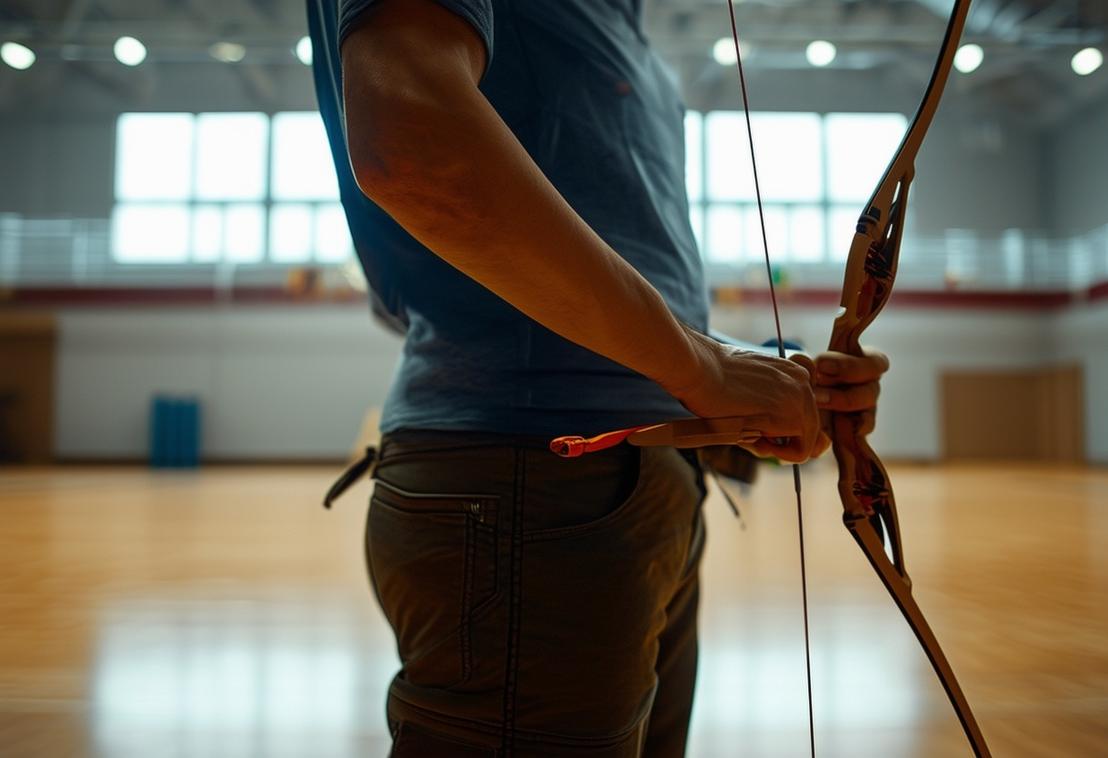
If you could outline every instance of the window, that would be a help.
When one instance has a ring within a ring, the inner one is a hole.
[[[112,254],[121,263],[273,264],[340,263],[352,254],[352,243],[338,197],[337,181],[322,122],[316,112],[267,114],[257,113],[131,113],[120,116],[117,129],[116,204],[112,221]]]
[[[116,177],[116,196],[118,200],[151,201],[186,200],[192,193],[192,164],[194,129],[194,118],[192,114],[161,113],[157,114],[124,114],[119,118],[117,130]]]
[[[273,197],[278,200],[338,200],[338,187],[322,121],[316,113],[285,113],[276,115],[273,120]]]
[[[267,117],[259,113],[234,113],[230,114],[202,114],[196,118],[196,197],[202,200],[226,201],[231,200],[259,202],[265,200],[267,179],[267,143],[269,124]]]
[[[828,114],[825,121],[826,129],[827,159],[829,170],[828,196],[834,216],[841,220],[832,227],[831,247],[832,259],[845,260],[848,254],[859,212],[880,179],[905,132],[906,120],[901,114]]]
[[[116,262],[164,264],[269,264],[340,263],[351,255],[352,247],[322,121],[314,111],[270,114],[256,113],[127,113],[119,117],[117,135],[115,207],[112,220],[112,253]],[[751,118],[764,204],[766,234],[772,258],[777,262],[821,263],[846,257],[858,213],[902,137],[907,121],[901,114],[752,113]],[[686,114],[686,177],[692,228],[707,263],[738,267],[762,260],[763,248],[744,113],[716,111]]]
[[[771,256],[774,261],[818,263],[846,257],[858,214],[907,128],[902,114],[751,113],[751,122],[765,214],[765,230]],[[686,176],[690,205],[690,222],[707,263],[739,265],[763,261],[763,243],[744,113],[717,111],[704,114],[691,112],[686,115]]]

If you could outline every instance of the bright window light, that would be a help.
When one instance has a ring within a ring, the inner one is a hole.
[[[117,124],[116,167],[116,209],[113,224],[113,251],[117,260],[130,263],[260,263],[346,262],[353,253],[353,244],[339,196],[337,180],[322,121],[316,112],[287,112],[271,117],[262,113],[234,112],[230,113],[131,113],[120,115]]]
[[[907,121],[902,114],[840,114],[827,114],[825,123],[828,176],[827,188],[829,199],[834,202],[862,203],[867,200],[886,168],[889,157],[894,154],[905,132]]]
[[[801,262],[812,262],[822,260],[825,244],[825,216],[822,208],[818,206],[800,206],[792,208],[788,220],[788,228],[789,246],[787,252],[789,260]]]
[[[224,217],[224,258],[228,261],[238,263],[259,263],[264,257],[265,211],[263,206],[252,204],[228,205]]]
[[[754,113],[752,120],[763,198],[768,201],[811,201],[819,199],[822,193],[821,126],[819,115],[810,113]]]
[[[117,122],[116,157],[116,198],[122,200],[186,200],[193,192],[194,115],[185,113],[128,113],[120,116]]]
[[[1103,55],[1099,49],[1091,47],[1083,49],[1075,54],[1071,61],[1071,65],[1074,72],[1079,75],[1085,76],[1092,74],[1102,66],[1103,62]]]
[[[855,204],[849,205],[834,206],[829,215],[831,251],[829,256],[832,261],[840,262],[848,260],[850,248],[854,238],[856,226],[862,209]]]
[[[270,216],[269,256],[272,261],[284,263],[301,263],[309,261],[312,255],[313,210],[311,206],[303,204],[281,204],[273,206]]]
[[[353,244],[350,234],[347,220],[341,204],[329,204],[319,207],[316,215],[315,232],[315,247],[317,260],[322,263],[338,263],[347,260],[353,253]]]
[[[818,200],[822,191],[822,177],[820,117],[813,113],[753,113],[751,119],[764,200],[801,201]],[[745,118],[741,112],[720,111],[709,114],[706,119],[708,194],[710,200],[755,200],[755,193]]]
[[[10,67],[17,70],[25,70],[31,67],[36,61],[36,54],[29,48],[21,44],[9,41],[0,45],[0,59]]]
[[[687,111],[684,121],[686,161],[686,186],[689,199],[694,202],[699,201],[702,195],[703,171],[702,141],[703,137],[702,127],[703,123],[703,117],[699,112]]]
[[[272,185],[271,190],[274,200],[338,200],[338,186],[333,162],[322,121],[317,112],[290,112],[275,114],[272,125],[273,139]]]
[[[308,66],[312,65],[313,59],[313,47],[310,37],[304,35],[297,43],[295,47],[295,55],[304,65]]]
[[[956,52],[954,59],[954,67],[960,72],[964,74],[969,74],[976,70],[982,64],[984,56],[984,50],[978,45],[972,43],[963,45]]]
[[[190,223],[189,208],[182,204],[120,204],[114,209],[112,223],[112,253],[115,260],[122,263],[184,263],[188,259]]]
[[[705,253],[705,214],[703,206],[699,205],[692,205],[690,208],[689,218],[695,240],[698,248],[701,251],[702,257]]]
[[[121,63],[128,66],[137,66],[144,62],[147,56],[147,50],[144,44],[136,38],[128,36],[124,36],[117,39],[114,45],[113,50],[116,59]]]
[[[713,263],[740,263],[748,257],[748,253],[743,235],[743,209],[729,205],[713,205],[708,208],[706,222],[706,242],[704,250],[705,259]]]
[[[196,121],[196,197],[202,200],[263,200],[266,192],[268,135],[269,119],[263,113],[211,113],[200,115]]]
[[[833,62],[837,54],[837,50],[834,44],[825,40],[817,40],[812,42],[807,46],[806,55],[809,64],[816,67],[824,67]]]
[[[900,113],[770,113],[751,113],[763,194],[766,231],[771,259],[782,262],[810,263],[846,259],[860,209],[885,170],[888,156],[894,153],[905,132],[908,120]],[[690,209],[689,220],[703,256],[710,265],[744,267],[761,262],[763,244],[746,136],[745,119],[743,112],[716,111],[703,114],[686,114],[686,130]],[[697,194],[697,172],[704,172],[705,190]],[[695,145],[690,134],[703,141],[703,151]]]
[[[788,228],[787,211],[784,207],[767,204],[764,209],[766,240],[764,244],[762,234],[762,223],[756,206],[748,206],[744,211],[743,228],[746,254],[750,260],[764,261],[766,244],[772,261],[783,261],[788,259]]]
[[[201,205],[194,208],[192,223],[191,258],[194,262],[203,263],[213,263],[221,260],[224,248],[223,209],[220,205]]]
[[[710,200],[754,200],[754,188],[746,132],[746,123],[742,113],[733,111],[715,111],[707,114],[705,121],[706,144],[705,169],[707,173],[707,192]],[[713,236],[709,233],[709,251],[713,248]]]

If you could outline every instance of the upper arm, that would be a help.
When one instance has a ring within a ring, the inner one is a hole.
[[[488,62],[487,36],[465,18],[439,3],[453,0],[352,0],[342,8],[340,23],[343,94],[348,152],[354,174],[362,191],[368,194],[388,176],[395,176],[410,156],[421,153],[429,138],[423,132],[447,110],[459,107],[459,99],[483,97],[477,88]],[[462,0],[481,5],[489,0]],[[354,16],[347,10],[360,9]],[[491,17],[487,26],[491,35]]]
[[[492,33],[491,8],[486,0],[349,0],[340,6],[339,28],[344,82],[349,78],[354,85],[364,84],[387,85],[384,74],[403,78],[423,72],[447,75],[463,73],[474,85],[478,84],[488,64]]]

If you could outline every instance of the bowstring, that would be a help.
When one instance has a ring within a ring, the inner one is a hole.
[[[769,249],[765,218],[756,159],[748,96],[734,4],[733,0],[728,0],[728,8],[742,98],[752,165],[752,172],[755,189],[767,275],[773,310],[779,358],[785,359],[786,355]],[[806,673],[810,745],[811,754],[814,758],[815,752],[811,654],[806,569],[806,555],[804,537],[800,466],[794,463],[792,467],[797,510],[805,647]]]

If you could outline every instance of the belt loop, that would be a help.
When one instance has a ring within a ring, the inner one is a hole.
[[[330,509],[335,500],[364,475],[372,478],[379,460],[378,451],[374,446],[368,446],[363,456],[344,471],[333,484],[327,492],[323,501],[324,508]]]

